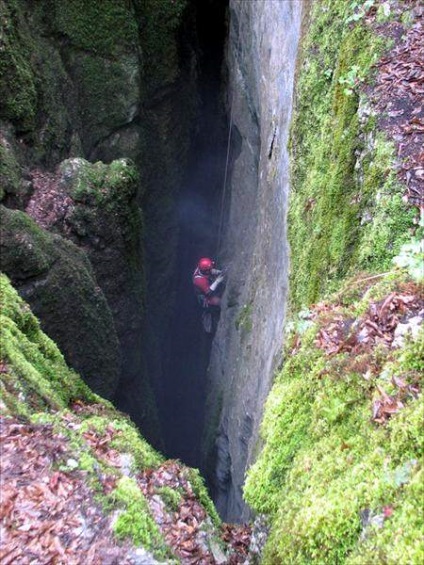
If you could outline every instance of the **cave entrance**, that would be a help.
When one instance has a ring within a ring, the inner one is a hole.
[[[176,305],[167,335],[165,370],[158,404],[166,456],[180,459],[190,466],[201,468],[201,447],[207,390],[207,375],[212,337],[202,330],[200,309],[192,287],[191,276],[198,259],[203,256],[216,256],[228,134],[228,123],[224,106],[223,83],[223,62],[227,25],[226,19],[228,0],[196,0],[193,4],[195,13],[199,59],[199,85],[200,109],[194,129],[190,158],[177,205],[179,230],[179,237],[175,285]]]

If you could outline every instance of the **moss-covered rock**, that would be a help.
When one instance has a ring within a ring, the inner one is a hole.
[[[3,48],[0,53],[0,66],[3,79],[0,88],[2,103],[0,115],[3,120],[12,124],[21,144],[19,151],[26,155],[26,159],[38,159],[48,163],[62,158],[69,153],[72,145],[72,137],[78,127],[78,121],[72,111],[73,88],[57,50],[46,38],[46,34],[37,34],[51,14],[45,5],[39,20],[34,20],[29,6],[13,0],[1,3],[0,14],[2,27],[1,40]]]
[[[29,30],[17,1],[7,2],[2,1],[0,5],[0,20],[1,26],[0,47],[0,72],[2,79],[0,86],[0,97],[2,101],[0,112],[0,119],[11,121],[21,132],[31,131],[35,125],[37,105],[37,97],[36,78],[31,61],[31,55],[34,49],[34,45]]]
[[[30,303],[33,310],[43,321],[43,330],[60,345],[69,364],[80,371],[87,383],[97,392],[109,398],[117,387],[120,371],[120,362],[117,338],[112,316],[104,296],[98,285],[90,264],[85,254],[72,243],[58,236],[52,235],[38,227],[32,219],[22,212],[11,210],[1,206],[1,268],[12,280],[21,294]]]
[[[22,171],[17,159],[16,153],[13,146],[14,142],[13,136],[9,128],[0,126],[0,202],[8,195],[14,195],[19,194],[21,185]]]
[[[118,403],[124,406],[150,439],[158,441],[158,427],[152,393],[142,358],[143,345],[146,339],[142,327],[145,298],[145,271],[142,244],[144,233],[144,224],[141,211],[136,201],[136,195],[141,192],[138,173],[133,163],[125,159],[116,160],[108,165],[101,162],[93,164],[83,159],[72,159],[62,162],[58,170],[57,182],[71,203],[63,216],[53,223],[52,228],[73,241],[87,253],[99,284],[107,300],[112,313],[121,351],[122,366]],[[49,201],[42,203],[45,208],[49,208]]]
[[[50,165],[70,156],[90,151],[116,130],[131,122],[140,109],[141,62],[137,21],[130,5],[124,0],[89,5],[78,0],[67,2],[44,0],[33,5],[13,1],[1,3],[2,47],[0,54],[0,71],[6,80],[2,81],[0,93],[3,102],[0,114],[0,119],[11,122],[24,142],[27,158]],[[130,144],[127,139],[128,156],[133,156],[140,141],[138,136],[133,137]],[[119,144],[115,138],[113,158],[119,155]]]
[[[187,547],[203,560],[212,561],[219,545],[228,559],[235,550],[221,540],[220,521],[197,470],[187,468],[176,461],[164,461],[163,457],[148,444],[127,416],[119,412],[107,401],[92,393],[76,373],[69,368],[54,342],[44,334],[29,307],[19,296],[5,275],[0,275],[0,352],[0,423],[2,430],[2,488],[12,505],[13,520],[2,520],[4,546],[22,552],[24,543],[36,538],[32,548],[34,555],[48,556],[55,549],[46,549],[51,530],[45,530],[58,511],[63,519],[54,521],[55,534],[59,543],[80,563],[87,559],[87,544],[96,561],[112,557],[117,561],[152,563],[178,563],[187,556]],[[16,523],[32,532],[26,537],[16,536]],[[67,521],[66,509],[73,507],[72,520]],[[27,492],[37,492],[36,509],[32,499]],[[81,527],[89,529],[88,539],[81,535]],[[16,480],[16,473],[25,477],[24,483]],[[97,533],[96,544],[92,544],[93,532]]]
[[[10,413],[29,416],[35,410],[64,409],[73,399],[84,398],[93,400],[97,398],[73,371],[68,368],[62,355],[53,341],[44,334],[39,323],[26,303],[22,300],[5,275],[0,274],[1,338],[1,360],[3,364],[1,396],[4,405]]]
[[[423,414],[422,378],[424,366],[422,300],[422,289],[393,266],[393,259],[411,237],[414,213],[401,198],[405,188],[399,184],[394,146],[379,129],[367,105],[364,84],[372,91],[373,65],[390,43],[377,34],[372,4],[324,0],[312,3],[309,26],[304,36],[291,137],[293,191],[289,210],[289,234],[291,249],[291,320],[287,327],[284,363],[267,401],[262,430],[265,445],[256,463],[248,472],[245,490],[246,501],[257,511],[268,515],[270,531],[263,558],[264,564],[421,563],[424,557],[422,500],[423,446],[421,429]],[[410,322],[420,328],[420,334],[397,341],[392,337]],[[380,337],[369,339],[368,330],[373,324]],[[411,311],[405,306],[409,299],[416,306]],[[400,301],[397,306],[389,306],[396,295]]]
[[[400,350],[386,345],[363,345],[354,350],[341,346],[339,352],[328,353],[325,348],[325,332],[343,319],[351,330],[342,339],[346,345],[359,328],[358,311],[364,311],[356,301],[340,307],[340,294],[313,318],[313,325],[288,339],[286,363],[277,378],[268,400],[262,430],[266,445],[257,462],[249,471],[245,491],[246,500],[258,511],[270,515],[271,534],[266,547],[263,563],[420,563],[424,555],[423,520],[419,498],[421,490],[423,446],[421,428],[424,408],[421,390],[424,365],[423,330],[417,340],[409,339]],[[402,293],[404,287],[393,279],[378,283],[364,295],[363,303],[382,305],[391,293]],[[393,411],[382,420],[378,415],[379,403],[390,395]],[[399,391],[398,384],[410,392],[404,395]],[[402,395],[402,404],[396,403]]]
[[[112,442],[112,452],[135,458],[133,472],[158,466],[163,458],[148,445],[125,416],[119,413],[108,403],[91,392],[78,375],[67,366],[62,355],[54,342],[44,334],[37,319],[3,273],[0,277],[0,289],[1,323],[0,328],[1,357],[0,361],[1,373],[0,399],[2,413],[10,417],[19,416],[39,425],[47,425],[57,438],[66,439],[66,449],[61,445],[62,452],[68,455],[63,462],[57,457],[56,462],[61,473],[71,473],[77,468],[94,494],[97,501],[103,508],[105,514],[115,512],[117,516],[113,528],[118,539],[130,539],[135,546],[140,546],[163,557],[171,554],[149,510],[147,502],[134,479],[123,475],[116,483],[116,472],[100,457],[95,444],[91,445],[87,440],[94,433],[100,436],[112,428],[119,435],[116,443]],[[99,477],[104,481],[108,478],[116,484],[107,497],[101,494],[103,490]],[[128,550],[122,548],[121,555]],[[91,512],[99,511],[91,507]],[[102,475],[98,474],[101,467]]]
[[[408,229],[412,224],[413,212],[402,205],[401,196],[402,191],[393,168],[395,157],[394,147],[381,134],[375,135],[375,121],[363,112],[364,96],[360,92],[360,85],[371,73],[372,67],[388,44],[360,19],[356,25],[348,23],[354,6],[342,1],[317,3],[312,14],[312,24],[305,37],[296,98],[296,111],[291,135],[293,189],[289,215],[289,237],[292,253],[291,280],[291,302],[293,309],[314,302],[327,291],[336,288],[344,277],[358,269],[386,269],[390,264],[391,259],[410,236]]]

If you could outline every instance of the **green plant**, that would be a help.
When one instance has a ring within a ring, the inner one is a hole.
[[[346,19],[346,23],[357,22],[362,19],[366,16],[369,10],[375,6],[376,0],[365,0],[365,2],[357,1],[355,0],[349,4],[349,8],[352,13]]]
[[[141,545],[151,551],[163,553],[164,545],[164,541],[157,525],[154,521],[150,513],[146,500],[138,486],[135,480],[124,476],[117,482],[117,487],[110,495],[112,502],[123,508],[117,519],[114,526],[114,531],[118,538],[122,539],[130,537],[136,545]]]
[[[359,65],[353,65],[345,75],[339,77],[338,83],[342,85],[346,85],[346,88],[342,91],[349,96],[353,94],[354,90],[362,80]]]
[[[313,323],[311,316],[312,312],[306,307],[299,312],[295,318],[286,323],[285,330],[286,334],[297,333],[301,335],[305,333],[305,331],[311,327]]]
[[[424,348],[422,339],[407,341],[401,350],[395,352],[385,347],[374,347],[363,360],[364,374],[357,356],[342,351],[329,357],[319,347],[322,324],[329,314],[315,317],[314,324],[304,335],[296,352],[288,356],[267,400],[262,428],[262,436],[265,443],[262,453],[248,472],[244,492],[246,500],[254,510],[268,515],[271,531],[263,556],[264,565],[279,563],[319,564],[420,563],[424,549],[423,538],[418,532],[422,529],[423,516],[418,510],[421,495],[423,438],[422,433],[423,397],[406,399],[401,409],[383,426],[372,423],[373,393],[377,383],[389,394],[392,377],[396,375],[408,375],[411,380],[418,379],[423,371]],[[368,308],[377,295],[382,300],[396,290],[400,278],[383,281],[376,279],[373,283],[380,291],[367,295]],[[337,309],[337,316],[342,316],[355,327],[356,302]],[[363,522],[364,513],[380,517],[381,530]],[[381,367],[375,377],[363,377],[368,366]],[[340,303],[336,295],[328,300],[329,307]]]
[[[179,506],[182,501],[182,497],[180,492],[171,488],[166,486],[156,488],[156,492],[162,499],[168,509],[174,512],[178,510]]]
[[[392,13],[390,3],[387,1],[384,2],[378,6],[377,13],[377,19],[380,23],[389,19]]]
[[[410,243],[402,245],[399,254],[393,258],[393,263],[398,267],[406,269],[411,278],[419,283],[424,281],[424,239],[418,240],[420,239],[413,238]]]
[[[236,330],[244,330],[247,334],[252,330],[252,304],[250,303],[244,305],[240,311],[238,316],[235,322]]]
[[[198,470],[194,468],[190,468],[188,471],[188,478],[191,484],[194,493],[196,497],[200,502],[207,512],[211,518],[213,523],[217,526],[221,525],[221,520],[211,499],[209,495],[203,479],[200,474]]]

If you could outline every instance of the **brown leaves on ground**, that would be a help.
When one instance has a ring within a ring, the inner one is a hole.
[[[30,563],[63,565],[96,564],[130,564],[125,547],[114,542],[109,519],[95,502],[84,473],[79,471],[64,472],[59,469],[59,464],[75,461],[66,438],[54,433],[52,426],[22,423],[12,418],[0,418],[1,464],[1,490],[0,523],[2,544],[0,558],[2,565],[16,564],[25,565]]]
[[[406,400],[418,397],[419,389],[416,384],[408,384],[402,379],[398,377],[392,377],[392,383],[397,389],[395,394],[389,395],[381,386],[377,385],[379,396],[373,403],[373,412],[372,419],[378,423],[384,423],[389,419],[392,414],[396,413],[403,408]]]
[[[405,321],[424,310],[424,300],[418,292],[393,292],[379,302],[371,302],[367,314],[360,320],[352,320],[346,319],[343,313],[335,307],[324,304],[318,304],[314,309],[314,315],[320,317],[324,314],[328,321],[321,327],[315,344],[329,355],[345,352],[355,355],[366,352],[378,344],[385,346],[389,348],[393,343],[395,331],[399,323]]]
[[[405,28],[400,22],[401,11],[397,19],[377,26],[377,30],[382,36],[394,39],[394,46],[377,65],[376,84],[366,90],[372,105],[379,118],[379,127],[387,132],[390,139],[394,140],[399,158],[402,163],[399,173],[399,178],[407,187],[404,199],[411,205],[424,209],[424,7],[400,2],[401,10],[403,5],[412,10],[413,21],[411,26]]]
[[[125,565],[134,563],[134,548],[130,541],[120,545],[114,538],[111,526],[112,518],[95,502],[87,480],[87,473],[78,470],[77,456],[72,450],[67,439],[56,433],[51,425],[33,425],[10,418],[0,418],[1,462],[1,479],[0,533],[2,540],[0,559],[2,565],[38,563],[42,564],[69,565],[89,564]],[[166,541],[183,563],[189,565],[211,565],[220,564],[235,565],[246,562],[250,538],[249,526],[224,525],[222,531],[216,529],[195,494],[190,482],[188,469],[174,461],[168,461],[157,469],[146,470],[137,477],[138,484],[148,502],[152,514],[163,534]],[[122,454],[110,447],[111,441],[121,433],[111,423],[102,431],[91,428],[81,434],[92,454],[117,470],[118,475],[123,465]],[[117,475],[101,473],[99,468],[96,475],[106,495],[116,487]],[[170,509],[160,492],[163,486],[180,493],[181,498],[177,508]],[[101,405],[87,405],[76,401],[73,406],[75,412],[94,415],[101,411]],[[69,413],[63,416],[68,429],[78,429],[81,425],[76,414]],[[220,537],[222,545],[211,543],[211,539]]]
[[[146,497],[151,511],[164,536],[166,541],[184,564],[193,565],[213,565],[219,561],[208,541],[212,526],[204,509],[196,498],[191,485],[187,470],[175,461],[168,461],[156,470],[147,470],[138,477],[138,484]],[[246,526],[232,526],[227,524],[223,526],[222,540],[232,548],[231,554],[220,562],[230,565],[235,565],[245,562],[250,539],[250,529]],[[170,510],[164,503],[160,495],[162,487],[167,487],[181,494],[181,501],[174,510]]]
[[[34,169],[30,174],[32,182],[32,194],[26,207],[26,213],[34,219],[38,225],[45,229],[50,229],[63,220],[66,216],[69,208],[73,206],[73,201],[66,192],[64,186],[62,186],[59,180],[58,175],[37,169]]]
[[[83,433],[83,436],[94,452],[96,457],[104,461],[108,464],[114,467],[121,467],[121,454],[116,450],[110,447],[111,441],[116,437],[122,434],[122,431],[115,429],[112,424],[109,424],[101,435],[95,429],[91,429]]]
[[[251,527],[244,525],[224,524],[222,528],[223,532],[223,540],[233,548],[235,556],[247,559],[252,531]],[[230,559],[230,565],[244,562],[245,561],[233,560]]]
[[[364,379],[369,380],[373,373],[378,373],[379,367],[372,353],[376,346],[383,347],[389,353],[394,344],[394,340],[399,324],[403,324],[407,327],[408,320],[417,319],[422,321],[424,317],[424,300],[419,288],[412,283],[402,287],[399,291],[391,293],[379,301],[370,303],[367,313],[361,318],[356,320],[348,319],[341,308],[337,305],[332,305],[325,303],[317,304],[314,308],[311,317],[321,326],[315,342],[316,346],[324,351],[329,358],[339,354],[347,354],[350,370],[363,374]],[[392,415],[404,407],[406,401],[412,398],[416,398],[419,392],[419,385],[411,374],[412,382],[406,382],[405,377],[393,376],[390,387],[396,391],[392,394],[388,394],[380,384],[376,385],[377,396],[372,405],[372,420],[381,424],[386,422]]]

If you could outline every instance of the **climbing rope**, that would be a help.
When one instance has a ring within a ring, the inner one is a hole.
[[[230,119],[227,143],[225,170],[222,194],[221,201],[220,214],[220,218],[218,236],[217,250],[216,254],[217,258],[221,249],[221,245],[223,225],[224,208],[226,193],[229,162],[231,141],[232,133],[233,119],[234,101],[235,95],[233,89],[230,111]],[[239,15],[238,29],[237,36],[236,55],[237,55],[240,43],[240,26],[241,18]]]

